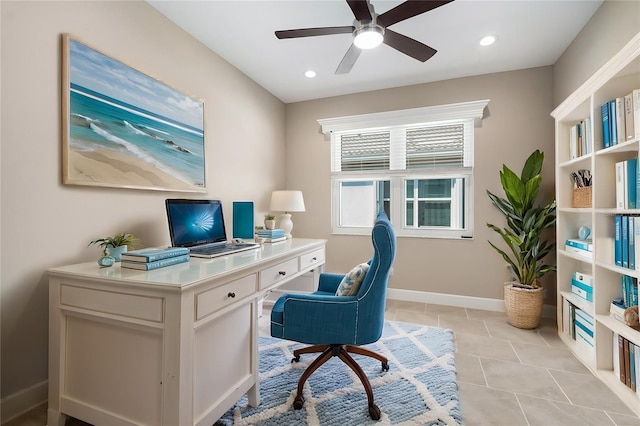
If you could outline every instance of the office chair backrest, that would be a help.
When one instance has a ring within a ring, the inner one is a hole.
[[[357,340],[356,344],[360,345],[375,342],[380,338],[383,330],[386,295],[388,281],[395,255],[396,245],[395,233],[385,213],[379,212],[372,231],[372,239],[374,254],[370,262],[370,267],[357,294],[358,304],[358,317]]]

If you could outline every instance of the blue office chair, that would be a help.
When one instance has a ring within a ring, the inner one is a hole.
[[[304,402],[302,394],[304,384],[313,372],[332,357],[337,356],[357,374],[364,386],[368,400],[369,416],[375,420],[380,419],[380,410],[374,403],[373,393],[370,382],[362,369],[349,353],[368,356],[381,361],[383,371],[389,369],[388,358],[360,346],[375,342],[380,338],[383,329],[387,284],[395,253],[396,240],[394,231],[385,213],[381,212],[376,219],[372,232],[372,238],[374,253],[357,293],[351,296],[337,296],[336,293],[345,275],[322,273],[319,278],[318,291],[311,294],[285,294],[276,301],[271,312],[271,336],[313,345],[295,350],[292,362],[299,361],[301,354],[322,352],[307,368],[298,381],[296,398],[293,405],[295,409],[301,409]]]

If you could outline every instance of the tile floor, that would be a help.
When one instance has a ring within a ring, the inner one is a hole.
[[[537,330],[521,330],[508,325],[504,313],[391,300],[387,304],[387,319],[449,328],[454,331],[457,351],[455,357],[464,425],[532,426],[577,425],[631,425],[640,426],[640,420],[603,384],[588,371],[568,350],[557,334],[555,321],[545,319]],[[46,426],[46,405],[43,405],[2,426]],[[260,323],[261,332],[268,334],[269,310],[265,311]],[[66,426],[83,426],[87,424],[69,418]]]

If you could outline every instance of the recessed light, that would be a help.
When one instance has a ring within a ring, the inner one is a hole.
[[[479,43],[483,46],[488,46],[494,43],[497,39],[497,37],[493,35],[489,35],[482,38]]]
[[[307,70],[304,75],[308,78],[314,78],[316,76],[316,72],[312,70]]]

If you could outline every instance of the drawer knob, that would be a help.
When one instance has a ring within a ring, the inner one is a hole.
[[[284,276],[286,275],[286,271],[279,271],[279,273],[278,271],[279,275]]]
[[[314,257],[313,256],[312,261],[316,261],[317,259],[318,258]]]
[[[231,298],[235,298],[236,296],[234,292],[229,292],[227,296]]]

